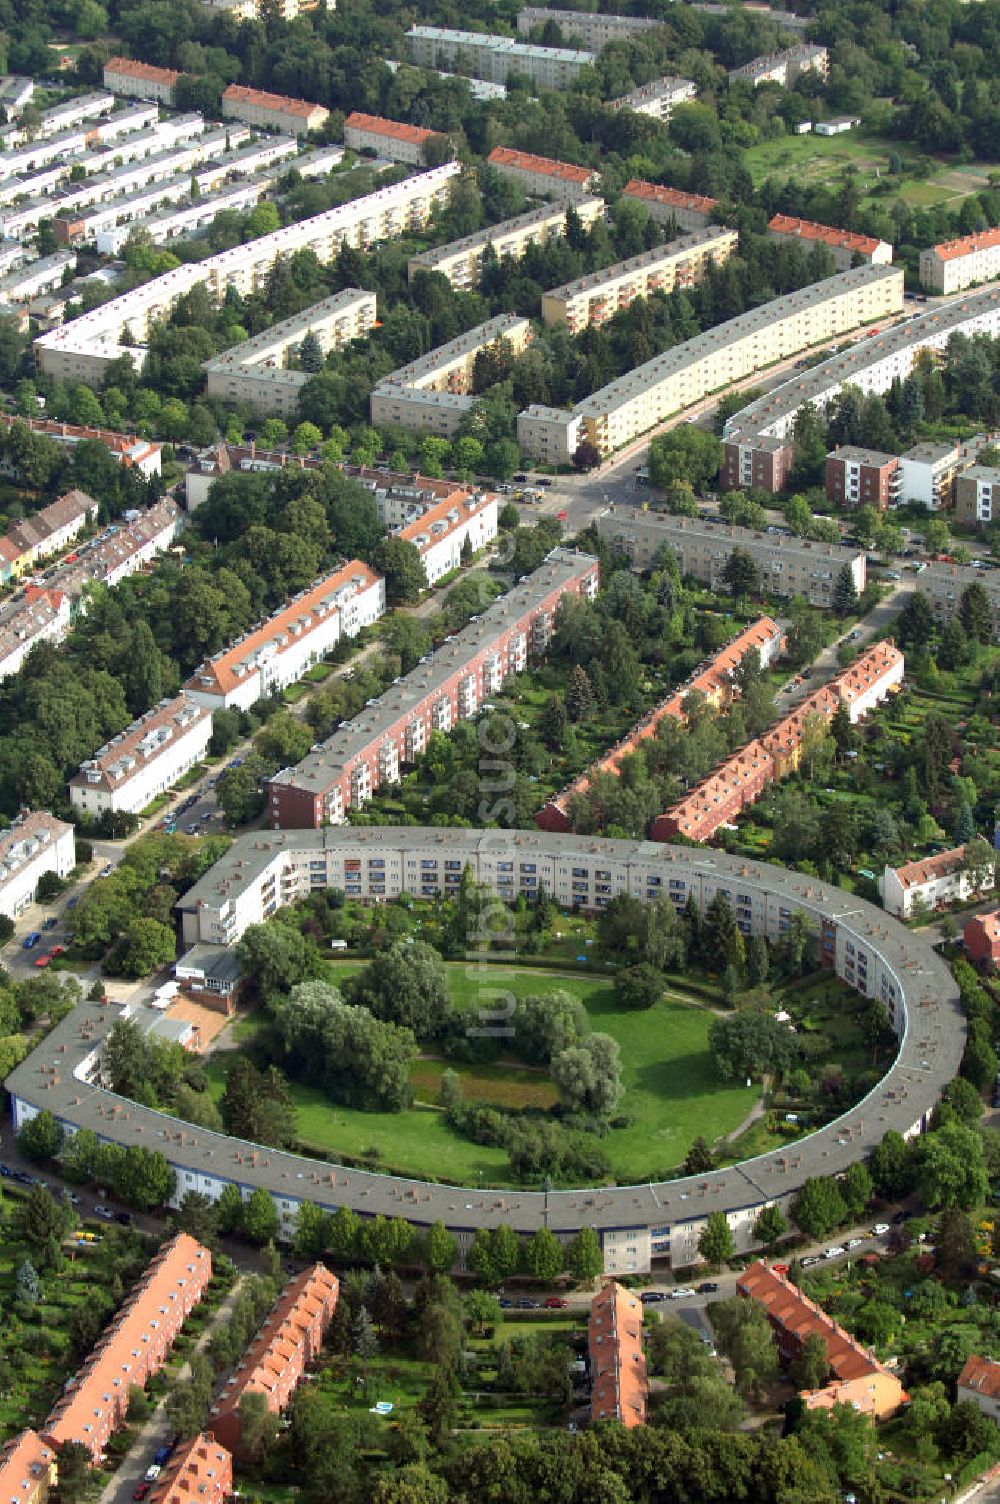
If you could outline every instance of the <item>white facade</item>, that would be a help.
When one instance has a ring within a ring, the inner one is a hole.
[[[989,281],[1000,275],[1000,229],[994,228],[923,250],[920,255],[919,266],[921,284],[929,291],[945,294],[955,293],[973,285]]]
[[[412,60],[418,65],[470,73],[496,83],[505,83],[511,75],[525,75],[538,87],[556,89],[566,88],[574,83],[581,71],[597,60],[594,52],[561,48],[550,48],[517,42],[505,37],[415,24],[405,35]]]
[[[473,553],[478,553],[498,536],[498,502],[494,495],[478,498],[445,500],[403,530],[401,536],[416,546],[420,552],[429,585],[433,587],[442,577],[460,568],[462,551],[467,541]]]
[[[71,604],[68,597],[58,589],[43,590],[28,587],[24,600],[7,609],[0,617],[0,680],[18,673],[34,644],[45,641],[59,641],[68,633],[71,616]]]
[[[93,817],[110,812],[139,813],[205,756],[212,733],[212,713],[181,695],[162,703],[85,761],[68,784],[72,806]]]
[[[663,124],[667,124],[675,107],[679,104],[691,101],[696,97],[697,87],[692,81],[667,76],[635,89],[625,95],[610,102],[610,107],[614,110],[629,109],[636,113],[647,115]]]
[[[75,270],[77,263],[76,253],[71,251],[60,251],[31,263],[27,266],[0,278],[0,306],[25,302],[57,288],[62,284],[66,270]]]
[[[213,297],[222,298],[230,285],[243,294],[254,292],[278,256],[288,256],[301,249],[311,249],[323,264],[330,262],[345,243],[361,249],[425,225],[433,209],[445,201],[451,181],[461,170],[457,163],[449,163],[211,257],[195,265],[183,265],[36,340],[35,350],[40,369],[59,379],[97,381],[110,362],[124,356],[137,363],[143,354],[121,342],[126,327],[139,342],[146,339],[150,325],[168,314],[178,298],[195,286],[204,284]]]
[[[34,901],[40,879],[46,873],[51,872],[64,879],[73,869],[75,864],[75,844],[73,827],[44,811],[24,812],[7,830],[0,832],[0,913],[12,919],[17,917]]]
[[[907,920],[912,914],[915,900],[919,899],[930,910],[966,902],[982,893],[993,891],[996,879],[992,867],[985,873],[970,873],[965,866],[965,847],[959,847],[895,869],[886,866],[878,885],[884,908],[893,915]]]
[[[185,691],[192,701],[214,711],[228,708],[247,709],[260,700],[296,682],[338,644],[342,636],[350,639],[385,613],[385,581],[357,559],[319,581],[231,647],[202,664],[185,684]]]

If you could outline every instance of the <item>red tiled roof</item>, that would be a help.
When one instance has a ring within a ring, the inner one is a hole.
[[[206,1499],[211,1502],[228,1496],[232,1485],[232,1459],[230,1453],[209,1434],[202,1434],[181,1445],[168,1462],[153,1489],[147,1504],[184,1504],[193,1499]]]
[[[595,175],[594,170],[502,146],[498,146],[491,151],[487,161],[496,166],[507,166],[531,172],[559,178],[587,187]]]
[[[622,191],[625,196],[647,200],[678,208],[687,208],[709,213],[717,207],[716,199],[650,183],[644,180],[633,180],[628,182]]]
[[[467,492],[457,491],[435,503],[419,517],[402,529],[399,534],[400,538],[413,543],[423,551],[447,537],[480,511],[488,498],[475,502]],[[432,531],[434,524],[447,524]]]
[[[895,870],[895,874],[904,888],[919,886],[938,878],[950,875],[960,869],[965,858],[966,847],[962,845],[903,865]]]
[[[615,1281],[604,1287],[593,1299],[588,1328],[588,1348],[590,1357],[592,1386],[591,1413],[593,1420],[616,1419],[629,1429],[645,1423],[648,1388],[647,1367],[642,1345],[643,1307],[638,1298]]]
[[[983,250],[992,249],[1000,245],[1000,228],[992,228],[984,231],[977,232],[964,237],[937,244],[932,249],[941,260],[948,261]]]
[[[181,76],[179,72],[172,69],[159,67],[123,57],[115,57],[108,60],[104,66],[105,73],[109,72],[146,81],[173,87]]]
[[[24,1429],[18,1436],[7,1441],[0,1451],[0,1501],[15,1501],[33,1497],[32,1491],[41,1481],[50,1479],[55,1463],[55,1453],[34,1430]]]
[[[303,1331],[318,1326],[320,1336],[332,1318],[339,1295],[339,1281],[324,1265],[317,1263],[291,1280],[282,1293],[267,1319],[244,1355],[232,1379],[219,1399],[218,1410],[225,1413],[238,1411],[241,1398],[249,1392],[272,1393],[287,1367],[297,1354]]]
[[[878,239],[778,213],[773,216],[768,225],[770,231],[781,234],[798,236],[807,240],[821,241],[831,246],[864,254],[873,254],[882,242]]]
[[[361,581],[357,590],[364,590],[375,584],[380,577],[367,565],[355,559],[322,578],[230,648],[203,663],[185,685],[188,690],[207,690],[212,693],[225,693],[237,686],[243,677],[236,672],[236,666],[264,646],[289,633],[294,625],[304,618],[310,618],[309,627],[315,626],[319,614],[328,614],[328,598],[355,579]],[[211,683],[203,682],[207,677]]]
[[[1000,1362],[986,1357],[971,1355],[967,1360],[957,1380],[959,1388],[968,1388],[992,1398],[1000,1398]]]
[[[346,117],[344,124],[346,129],[351,128],[419,145],[439,134],[432,130],[386,118],[355,111]]]
[[[285,114],[298,115],[308,119],[316,110],[328,113],[323,106],[295,98],[261,91],[231,83],[222,94],[222,101],[234,103],[247,103],[257,108]]]

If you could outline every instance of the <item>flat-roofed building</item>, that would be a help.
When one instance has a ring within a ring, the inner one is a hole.
[[[318,104],[291,97],[266,92],[231,83],[222,93],[222,112],[224,117],[238,119],[258,128],[277,130],[295,136],[303,136],[322,127],[329,116],[329,110]]]
[[[598,171],[502,146],[498,146],[491,151],[487,160],[489,165],[506,177],[520,184],[527,193],[566,202],[575,202],[591,195],[599,179]]]
[[[747,484],[756,455],[773,445],[783,446],[790,462],[791,444],[796,416],[806,402],[821,412],[827,409],[847,384],[859,388],[865,396],[888,391],[895,381],[902,381],[911,374],[918,356],[924,351],[944,351],[952,334],[1000,336],[1000,288],[992,288],[953,299],[880,330],[871,330],[847,350],[830,357],[797,374],[728,419],[724,429],[725,458],[722,473],[722,489],[731,490]],[[970,465],[976,461],[970,444],[964,458]]]
[[[703,228],[710,224],[719,205],[716,199],[637,179],[631,179],[622,190],[622,196],[642,203],[652,218],[662,223],[673,223],[680,230],[694,230]]]
[[[324,1265],[317,1263],[291,1278],[211,1408],[210,1423],[213,1433],[233,1454],[242,1451],[241,1401],[251,1394],[263,1395],[269,1413],[279,1415],[287,1406],[297,1386],[318,1355],[339,1299],[339,1280]]]
[[[434,272],[444,276],[452,286],[461,289],[475,286],[479,281],[484,257],[489,249],[498,260],[508,257],[514,260],[520,259],[530,245],[545,245],[552,237],[565,234],[566,204],[546,204],[511,219],[411,257],[406,265],[410,283],[421,271]],[[605,203],[597,197],[572,202],[572,208],[587,229],[604,217]]]
[[[174,69],[158,67],[119,56],[114,56],[105,63],[103,73],[104,86],[113,93],[157,102],[170,106],[173,102],[176,85],[181,75]]]
[[[784,51],[756,58],[746,64],[729,71],[728,77],[730,82],[748,81],[754,88],[770,83],[789,88],[804,73],[815,73],[825,80],[829,73],[829,55],[826,47],[804,43]]]
[[[348,808],[363,806],[378,788],[399,781],[401,767],[413,763],[426,748],[433,731],[446,733],[461,720],[472,718],[501,688],[507,677],[525,670],[530,656],[542,656],[547,648],[559,599],[568,593],[594,597],[598,582],[598,562],[593,556],[558,547],[530,576],[497,600],[458,633],[309,754],[297,766],[279,772],[269,783],[270,822],[275,829],[313,828],[342,821]]]
[[[604,457],[673,414],[706,396],[778,361],[903,308],[903,274],[901,268],[865,266],[839,274],[755,308],[657,356],[600,389],[576,405],[573,415],[582,418],[582,435]],[[536,442],[544,420],[537,411],[531,413]],[[553,450],[562,442],[563,418],[557,419]]]
[[[911,917],[916,902],[927,910],[943,909],[954,903],[964,903],[995,888],[995,874],[991,863],[980,870],[972,866],[967,846],[962,845],[905,864],[895,869],[887,864],[878,884],[883,906],[890,913],[905,920]]]
[[[993,228],[933,246],[920,252],[919,273],[922,286],[929,291],[942,294],[952,294],[979,283],[990,281],[1000,275],[1000,228]]]
[[[0,305],[7,306],[26,303],[61,286],[67,269],[75,270],[77,263],[75,251],[57,251],[48,256],[40,258],[17,270],[0,277]]]
[[[491,319],[391,373],[372,389],[369,400],[371,420],[374,426],[393,425],[420,432],[429,432],[451,437],[477,400],[472,391],[474,366],[477,355],[502,339],[517,355],[526,348],[532,337],[530,320],[510,313]]]
[[[975,464],[956,477],[954,515],[957,522],[986,526],[1000,519],[1000,466]]]
[[[851,445],[843,445],[828,453],[825,463],[825,489],[827,498],[838,507],[872,506],[882,511],[898,503],[900,488],[900,462],[899,457]]]
[[[354,150],[374,152],[383,157],[413,165],[421,165],[425,162],[424,149],[429,141],[443,137],[441,132],[353,110],[346,118],[344,124],[344,144]]]
[[[806,1410],[827,1409],[842,1403],[878,1422],[893,1416],[908,1399],[899,1378],[781,1273],[758,1261],[737,1278],[737,1292],[762,1306],[769,1319],[781,1360],[786,1366],[800,1355],[808,1338],[818,1336],[823,1343],[829,1367],[829,1381],[815,1389],[799,1393]]]
[[[583,70],[595,62],[596,54],[591,51],[539,46],[491,34],[421,25],[415,25],[405,34],[411,60],[419,65],[471,74],[495,83],[505,83],[511,75],[525,75],[538,87],[560,89],[571,87]]]
[[[552,22],[559,27],[566,42],[577,41],[585,48],[598,52],[611,43],[630,39],[663,24],[654,18],[613,14],[597,11],[570,10],[528,6],[517,12],[517,31],[523,37],[530,37],[531,31]]]
[[[0,1500],[7,1504],[44,1504],[57,1480],[57,1461],[55,1451],[34,1430],[26,1429],[5,1442],[0,1450]]]
[[[660,290],[667,295],[676,288],[697,285],[710,265],[722,265],[738,248],[738,232],[718,226],[711,226],[582,277],[541,295],[541,319],[549,327],[564,323],[573,335],[592,325],[601,325],[636,299]]]
[[[124,1424],[132,1385],[142,1388],[162,1367],[189,1314],[202,1297],[211,1278],[212,1260],[209,1250],[182,1231],[161,1246],[147,1270],[106,1327],[93,1350],[55,1406],[42,1429],[43,1439],[57,1447],[72,1442],[85,1447],[96,1465],[114,1431]]]
[[[223,1504],[231,1497],[233,1486],[232,1455],[210,1434],[199,1434],[190,1440],[184,1441],[174,1450],[152,1487],[146,1504],[218,1504]]]
[[[13,75],[9,75],[0,80],[0,105],[3,109],[8,121],[15,121],[32,100],[35,88],[34,80],[28,77]]]
[[[670,76],[665,76],[639,87],[609,102],[609,107],[616,112],[625,109],[648,116],[664,124],[668,124],[674,108],[678,105],[693,100],[697,93],[697,87],[692,81]]]
[[[597,522],[600,535],[627,554],[634,570],[647,571],[664,546],[676,555],[681,572],[713,588],[725,588],[724,570],[732,553],[738,549],[750,555],[760,575],[762,590],[783,597],[805,596],[812,605],[830,607],[838,574],[846,567],[859,596],[867,584],[865,552],[853,547],[754,531],[748,528],[665,513],[645,513],[628,509],[604,513]]]
[[[206,755],[212,732],[212,713],[182,694],[161,702],[82,763],[77,773],[69,781],[70,801],[75,808],[94,818],[108,812],[140,813]]]
[[[649,1385],[643,1345],[644,1308],[638,1296],[616,1282],[610,1282],[593,1298],[588,1325],[588,1350],[590,1362],[591,1397],[591,1421],[616,1420],[629,1429],[645,1424]]]
[[[517,416],[517,439],[520,450],[540,462],[558,466],[571,463],[578,447],[585,436],[583,419],[575,410],[555,407],[547,404],[532,404]]]
[[[67,877],[75,865],[75,828],[44,810],[30,811],[24,810],[0,834],[0,913],[14,919],[35,900],[39,883],[43,875],[51,873],[61,879]]]
[[[838,269],[845,270],[860,264],[889,265],[893,257],[893,245],[875,237],[862,235],[779,213],[774,215],[768,225],[769,238],[780,243],[799,242],[807,248],[820,243],[828,248]]]
[[[359,560],[352,560],[325,576],[224,651],[205,661],[185,683],[185,693],[194,701],[212,711],[233,708],[244,709],[298,681],[308,669],[316,664],[344,638],[350,638],[377,620],[385,611],[385,586],[383,578]]]
[[[150,329],[167,316],[179,297],[202,284],[213,298],[222,300],[230,286],[245,296],[259,289],[277,257],[293,256],[299,250],[311,250],[322,264],[331,262],[344,244],[364,250],[378,242],[424,227],[434,209],[445,202],[451,182],[462,171],[457,163],[447,163],[397,183],[212,256],[197,264],[181,265],[36,340],[35,351],[39,368],[58,379],[98,381],[110,362],[124,357],[141,366]],[[122,342],[127,330],[136,344]]]
[[[310,378],[309,371],[289,368],[286,362],[296,357],[306,336],[312,334],[319,342],[324,355],[368,334],[376,322],[376,293],[349,287],[203,363],[207,394],[222,399],[229,405],[249,404],[257,413],[295,418],[301,389]]]

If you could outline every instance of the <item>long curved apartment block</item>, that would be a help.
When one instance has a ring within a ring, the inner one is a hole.
[[[727,895],[742,929],[778,940],[798,912],[816,929],[823,962],[863,995],[882,1000],[900,1042],[891,1068],[868,1095],[833,1123],[790,1145],[713,1173],[652,1183],[565,1190],[498,1190],[457,1186],[348,1168],[241,1141],[191,1125],[117,1096],[101,1084],[101,1049],[118,1009],[89,1001],[79,1004],[6,1080],[16,1127],[47,1107],[70,1132],[91,1127],[101,1139],[162,1150],[177,1173],[177,1198],[194,1189],[215,1199],[232,1183],[247,1197],[258,1186],[270,1191],[287,1232],[304,1200],[330,1209],[349,1204],[364,1216],[399,1216],[424,1227],[440,1219],[456,1237],[463,1259],[477,1228],[508,1224],[525,1236],[544,1225],[566,1240],[587,1225],[599,1234],[608,1274],[645,1272],[655,1257],[681,1267],[697,1260],[697,1240],[711,1210],[726,1213],[739,1251],[753,1247],[753,1223],[765,1204],[784,1208],[808,1176],[840,1174],[871,1151],[889,1129],[918,1134],[960,1062],[966,1033],[954,978],[929,943],[881,911],[841,889],[784,869],[705,849],[527,831],[387,827],[251,833],[240,838],[180,902],[185,943],[235,944],[249,925],[316,889],[335,887],[363,899],[388,900],[405,891],[430,897],[455,890],[466,866],[506,900],[534,893],[542,883],[561,905],[598,911],[619,893],[646,901],[666,895],[680,908],[690,897],[703,911],[718,892]],[[503,989],[484,967],[481,1027],[503,1027],[506,1016]]]

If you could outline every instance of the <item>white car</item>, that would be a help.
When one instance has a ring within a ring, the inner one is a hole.
[[[147,1468],[144,1476],[145,1482],[154,1482],[159,1477],[161,1470],[161,1465],[154,1463]]]
[[[847,1250],[852,1250],[863,1245],[865,1239],[861,1237],[855,1237],[848,1240],[846,1244]]]
[[[690,1288],[683,1287],[670,1292],[670,1299],[676,1300],[694,1297],[695,1291]]]
[[[95,1215],[107,1221],[113,1220],[113,1214],[109,1207],[100,1202],[95,1205]]]
[[[843,1256],[847,1251],[845,1247],[840,1245],[835,1245],[828,1248],[824,1251],[823,1258],[828,1260]]]
[[[879,1237],[886,1235],[890,1230],[889,1224],[882,1222],[875,1224],[872,1230],[874,1236]]]

